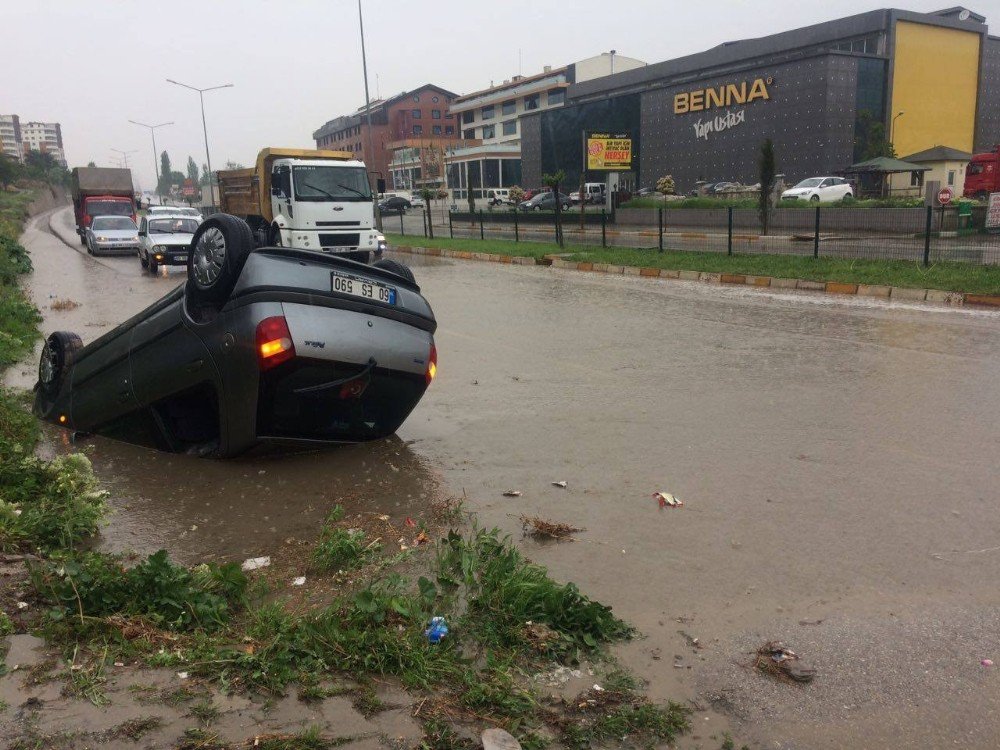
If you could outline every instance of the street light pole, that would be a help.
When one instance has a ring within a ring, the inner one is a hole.
[[[205,88],[199,88],[192,86],[170,79],[165,79],[171,83],[198,92],[200,97],[201,111],[206,152],[206,164],[209,171],[208,184],[211,198],[214,206],[214,192],[212,186],[212,172],[207,132],[207,127],[205,115],[203,94],[209,91],[226,88],[233,87],[231,83]]]
[[[151,136],[154,161],[154,171],[156,178],[155,190],[162,204],[162,195],[160,191],[159,157],[157,153],[155,138],[155,129],[174,124],[174,122],[166,122],[154,125],[147,124],[129,119],[129,122],[149,129]]]
[[[889,141],[891,145],[895,148],[894,143],[894,131],[895,121],[901,116],[905,114],[905,111],[901,111],[893,117],[891,122],[890,129],[890,137]]]
[[[374,169],[373,161],[374,157],[371,112],[368,81],[362,8],[361,0],[358,0],[359,24],[361,41],[366,115],[367,124],[368,156],[369,162],[365,165],[370,171]],[[382,231],[382,222],[377,203],[376,191],[372,191],[373,195],[373,208],[377,230]]]
[[[134,150],[124,151],[112,148],[111,150],[119,155],[124,168],[127,169],[129,165],[128,164],[128,156],[138,152]]]

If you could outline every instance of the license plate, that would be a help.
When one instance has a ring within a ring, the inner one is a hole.
[[[396,301],[396,289],[383,284],[345,275],[335,272],[331,272],[332,280],[332,291],[353,296],[394,305]]]
[[[179,255],[181,256],[176,256],[176,261],[186,263],[188,259],[188,256],[184,255]]]

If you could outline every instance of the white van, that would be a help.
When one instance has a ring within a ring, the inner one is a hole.
[[[585,183],[585,201],[592,204],[605,203],[606,185],[605,183]]]
[[[507,188],[495,188],[487,190],[488,205],[492,206],[499,205],[512,205],[512,201],[510,197],[510,190]]]

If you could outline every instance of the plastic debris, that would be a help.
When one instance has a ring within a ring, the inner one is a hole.
[[[521,746],[518,740],[508,732],[500,728],[493,727],[482,732],[481,740],[484,750],[521,750]]]
[[[508,490],[502,493],[504,497],[518,497],[522,496],[522,492],[518,490]]]
[[[777,677],[803,683],[811,682],[815,676],[816,670],[801,663],[799,655],[787,647],[780,641],[769,641],[760,647],[756,653],[755,666],[762,671],[773,675]]]
[[[123,667],[125,666],[123,662],[117,661],[112,664],[116,667]]]
[[[408,527],[415,527],[416,525],[412,518],[408,517],[405,518],[404,524]]]
[[[430,539],[425,532],[421,531],[418,536],[414,540],[414,546],[419,546],[423,544],[429,543]]]
[[[189,674],[187,671],[184,671],[176,673],[176,676],[180,679],[184,680],[189,678]]]
[[[981,661],[981,665],[985,667],[992,667],[994,664],[992,660],[990,659],[982,659]]]
[[[305,584],[306,578],[305,576],[300,576],[292,579],[291,585],[296,586],[302,586]]]
[[[244,572],[247,572],[270,566],[271,560],[269,556],[263,556],[265,557],[249,558],[242,563],[241,568]]]
[[[28,608],[29,604],[27,602],[21,601],[17,601],[16,605],[19,610],[23,610]]]
[[[448,634],[449,630],[444,617],[436,616],[431,619],[429,627],[424,632],[430,644],[438,644]]]
[[[660,508],[669,507],[680,507],[684,505],[684,503],[673,495],[669,493],[660,491],[653,494],[653,498],[657,500]]]
[[[562,488],[566,488],[567,486],[567,482],[565,481],[553,481],[551,484],[556,487]]]

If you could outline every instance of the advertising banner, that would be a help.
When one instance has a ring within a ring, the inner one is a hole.
[[[587,154],[587,171],[628,171],[632,169],[632,138],[630,133],[586,132]]]
[[[996,232],[1000,231],[1000,193],[990,193],[987,211],[985,222],[985,228],[992,232]]]

